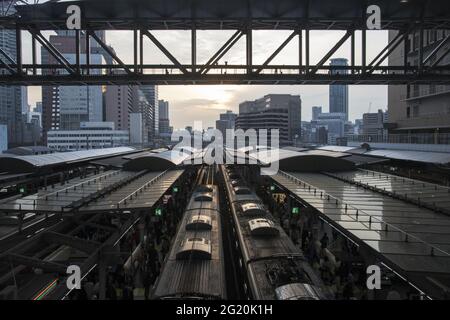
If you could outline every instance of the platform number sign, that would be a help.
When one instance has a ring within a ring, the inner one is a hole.
[[[156,208],[155,211],[155,216],[162,216],[162,209],[160,208]]]
[[[173,187],[172,191],[174,192],[172,193],[178,193],[179,192],[179,188],[177,187]]]
[[[276,190],[274,189],[276,189],[274,185],[271,185],[270,187],[270,191],[272,191],[272,192]]]
[[[26,191],[24,187],[20,187],[19,192],[19,193],[24,194]]]
[[[300,212],[298,207],[293,207],[292,210],[292,214],[294,215],[298,215],[299,213]]]

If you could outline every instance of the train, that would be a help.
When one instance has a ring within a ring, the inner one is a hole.
[[[161,300],[181,299],[188,300],[226,300],[226,286],[220,210],[219,203],[219,191],[218,186],[214,184],[215,166],[205,166],[199,170],[198,180],[178,228],[175,238],[160,275],[156,282],[153,298]]]
[[[241,280],[246,298],[252,300],[326,300],[332,298],[321,279],[317,276],[299,248],[297,248],[257,195],[247,185],[245,181],[236,169],[232,166],[221,165],[220,169],[230,205],[233,224],[233,234],[235,238],[235,258],[243,276]]]

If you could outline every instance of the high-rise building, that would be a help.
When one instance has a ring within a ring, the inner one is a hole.
[[[301,99],[299,95],[277,94],[270,94],[256,100],[244,102],[239,105],[239,115],[236,120],[236,129],[241,129],[245,130],[250,129],[268,129],[279,129],[280,145],[292,145],[301,135]]]
[[[142,116],[142,123],[144,135],[144,141],[152,144],[155,138],[154,129],[155,122],[154,119],[154,113],[155,109],[148,101],[146,96],[140,88],[141,87],[137,86],[133,88],[134,109],[132,113],[140,113]]]
[[[8,130],[7,125],[1,124],[0,125],[0,153],[8,149]]]
[[[388,99],[389,133],[402,133],[406,134],[415,133],[450,133],[450,84],[431,84],[425,85],[412,84],[408,85],[388,85]],[[450,34],[450,30],[424,30],[423,43],[423,57],[431,56],[427,66],[450,50],[450,44],[446,39]],[[392,52],[389,57],[389,66],[399,66],[403,65],[406,53],[407,63],[411,66],[417,66],[419,59],[419,30],[408,36],[405,53],[405,46],[401,45]],[[439,64],[443,66],[450,66],[450,55],[447,54]],[[390,41],[397,35],[398,31],[389,31],[389,38]],[[438,47],[442,41],[446,41],[439,49]],[[437,50],[434,55],[430,55],[436,48]]]
[[[349,114],[348,105],[348,85],[342,85],[330,85],[329,99],[329,103],[330,113],[345,113],[345,120],[348,121],[348,112]],[[348,66],[348,60],[344,58],[336,58],[331,60],[330,66],[333,67],[333,66],[337,67]],[[331,71],[332,74],[347,74],[349,70],[344,70],[337,68],[332,68]]]
[[[169,109],[169,102],[164,100],[160,100],[158,101],[159,107],[159,136],[162,137],[168,137],[171,135],[172,131],[171,126],[170,128]]]
[[[322,113],[322,107],[320,106],[313,106],[312,109],[312,120],[314,121],[318,119],[318,115]]]
[[[364,113],[363,116],[363,128],[362,126],[363,135],[377,136],[381,136],[387,133],[384,127],[384,124],[387,123],[388,118],[387,117],[387,113],[383,111],[379,109],[377,113]]]
[[[147,100],[150,106],[152,114],[152,117],[154,122],[152,126],[152,137],[156,137],[158,136],[159,132],[159,113],[158,90],[158,86],[154,85],[143,85],[139,86],[139,88],[142,92]]]
[[[78,130],[81,122],[93,121],[94,122],[103,121],[103,95],[101,86],[42,86],[42,98],[44,141],[46,141],[46,133],[51,130]],[[73,31],[58,31],[56,35],[50,35],[49,41],[69,62],[74,64],[76,59],[75,54],[75,39]],[[49,54],[46,50],[41,50],[41,59],[43,64],[56,64],[54,57]],[[93,50],[91,51],[90,60],[92,64],[102,64],[103,61],[101,52],[97,53]],[[81,64],[85,63],[85,41],[82,39],[80,47],[81,52],[80,59]],[[92,39],[90,43],[92,49],[97,48],[98,44]],[[46,71],[43,73],[56,72],[66,73],[68,71],[61,70]],[[101,70],[95,70],[91,74],[101,73]],[[102,32],[100,32],[98,37],[102,38]]]
[[[114,123],[117,130],[129,130],[130,126],[130,115],[134,109],[134,103],[133,86],[129,85],[108,85],[106,89],[104,96],[105,104],[105,121]]]
[[[78,130],[52,130],[48,132],[48,142],[47,144],[50,149],[58,151],[71,151],[87,149],[95,149],[129,145],[129,134],[128,130],[115,130],[114,123],[112,122],[81,122]]]
[[[34,109],[34,112],[37,112],[42,113],[42,102],[36,102],[36,105]]]
[[[0,86],[0,124],[7,126],[8,142],[13,145],[22,145],[22,140],[23,127],[22,118],[22,100],[23,88],[16,86]],[[16,61],[16,30],[4,29],[0,28],[0,47],[12,60]],[[12,1],[7,1],[2,1],[2,6],[9,8],[9,13],[12,13],[14,9]],[[0,73],[5,74],[10,74],[5,68],[0,68]]]
[[[231,129],[235,129],[235,124],[237,116],[237,114],[233,113],[233,112],[229,110],[225,113],[220,114],[220,119],[216,121],[216,129],[220,131],[222,134],[224,143],[226,143],[227,131],[227,130]]]
[[[325,128],[327,132],[327,143],[330,145],[336,145],[338,139],[345,137],[345,133],[346,113],[320,113],[316,121],[313,121],[313,125],[315,126],[317,133],[319,128]],[[322,135],[324,131],[320,131]],[[323,138],[321,141],[323,142]]]

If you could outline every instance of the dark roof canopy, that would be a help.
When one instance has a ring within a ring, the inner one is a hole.
[[[407,1],[393,0],[375,0],[368,2],[364,0],[347,0],[343,1],[329,0],[226,0],[104,0],[87,0],[83,1],[50,1],[35,5],[20,5],[16,6],[20,16],[19,23],[30,24],[40,29],[66,29],[67,7],[72,4],[78,4],[82,9],[83,19],[82,23],[97,29],[130,29],[139,24],[153,30],[178,29],[189,29],[195,21],[197,29],[240,29],[246,21],[251,21],[253,29],[297,29],[300,23],[312,30],[327,30],[331,29],[340,30],[355,26],[360,27],[365,26],[365,21],[361,17],[367,6],[374,4],[381,7],[382,29],[401,29],[420,19],[424,29],[430,29],[439,26],[443,28],[449,28],[450,8],[448,0],[411,0]]]

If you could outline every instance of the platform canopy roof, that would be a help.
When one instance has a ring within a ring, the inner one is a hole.
[[[149,152],[138,157],[132,159],[123,166],[124,170],[137,171],[145,170],[158,171],[164,171],[175,167],[181,164],[192,157],[191,153],[184,152],[180,150],[169,150],[159,153],[155,153]]]
[[[20,156],[4,156],[0,157],[0,172],[6,172],[16,173],[19,172],[30,172],[38,170],[42,168],[61,165],[66,165],[105,158],[135,152],[136,149],[129,147],[117,147],[113,148],[93,149],[88,150],[68,152],[60,152],[40,155]]]

